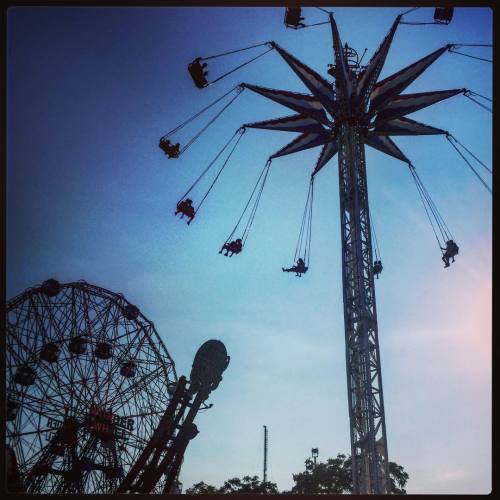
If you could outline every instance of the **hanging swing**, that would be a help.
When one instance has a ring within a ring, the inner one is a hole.
[[[285,10],[284,20],[284,24],[286,28],[299,29],[307,28],[321,25],[330,24],[330,21],[321,22],[310,24],[305,24],[301,21],[304,21],[304,17],[301,16],[302,10],[300,7],[287,7]],[[330,12],[318,7],[315,7],[328,14],[330,14]]]
[[[240,49],[239,49],[207,57],[196,57],[188,66],[188,70],[197,88],[201,89],[213,84],[254,61],[274,49],[274,45],[273,42],[265,42]],[[243,63],[220,76],[212,81],[208,81],[208,66],[206,61],[217,58],[244,51],[261,46],[267,46],[270,48],[253,58]]]
[[[442,254],[442,259],[445,265],[445,268],[450,266],[450,259],[455,263],[455,256],[459,253],[459,248],[454,239],[449,229],[430,196],[417,173],[414,166],[410,163],[409,165],[410,171],[418,190],[419,194],[421,200]]]
[[[234,254],[239,254],[242,250],[248,238],[250,230],[253,224],[258,206],[260,201],[265,184],[268,176],[271,161],[269,158],[260,174],[249,198],[237,223],[218,253],[230,257]],[[241,237],[233,239],[252,201],[254,200],[241,234]]]
[[[305,24],[301,22],[305,19],[301,15],[301,7],[287,7],[285,13],[284,19],[284,23],[287,28],[299,29],[305,27]]]
[[[374,245],[372,247],[374,251],[373,272],[377,280],[383,269],[378,242],[372,217],[370,211],[369,215],[372,238],[372,242],[374,242]]]
[[[434,21],[438,24],[446,24],[446,25],[450,23],[452,19],[454,9],[452,8],[435,8],[434,17]]]
[[[454,8],[435,8],[432,22],[411,22],[403,21],[399,24],[416,25],[449,25],[453,17]],[[401,14],[401,17],[406,15],[416,10],[420,9],[420,7],[416,7],[409,10]]]
[[[243,91],[244,87],[240,85],[236,86],[226,93],[176,127],[168,132],[160,139],[159,146],[165,153],[169,159],[173,158],[177,158],[189,148],[221,115],[235,100]],[[178,132],[191,122],[213,106],[222,100],[233,92],[236,92],[232,99],[192,138],[181,148],[179,142],[173,144],[170,139],[173,134]]]
[[[308,271],[309,267],[310,254],[312,223],[313,191],[314,183],[314,176],[311,176],[308,192],[297,243],[293,260],[295,264],[289,268],[282,268],[282,272],[295,272],[295,276],[300,277]]]
[[[203,203],[214,186],[227,164],[243,135],[246,129],[242,127],[243,128],[238,129],[210,163],[184,194],[177,203],[174,215],[181,214],[181,220],[185,215],[187,218],[187,224],[189,225],[199,211]],[[231,150],[217,173],[208,189],[203,196],[196,209],[194,208],[193,201],[189,198],[187,196],[195,187],[210,169],[238,134],[240,135],[235,142]]]

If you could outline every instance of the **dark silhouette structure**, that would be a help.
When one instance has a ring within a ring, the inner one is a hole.
[[[178,481],[178,477],[186,448],[189,443],[198,433],[197,428],[193,421],[201,406],[206,400],[211,392],[217,388],[222,378],[222,374],[227,367],[230,360],[223,343],[217,340],[209,340],[198,349],[193,363],[189,383],[184,376],[180,377],[171,400],[153,436],[136,462],[118,488],[116,493],[150,493],[164,476],[163,493],[174,493]]]

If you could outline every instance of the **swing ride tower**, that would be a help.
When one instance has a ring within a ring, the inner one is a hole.
[[[332,32],[334,61],[328,72],[335,80],[333,85],[311,68],[275,43],[271,44],[313,95],[295,93],[242,84],[247,88],[288,107],[300,114],[245,125],[245,127],[303,132],[300,136],[271,156],[269,160],[321,145],[323,146],[312,174],[311,185],[317,173],[338,153],[339,190],[346,366],[351,445],[353,494],[386,494],[390,492],[389,469],[374,281],[374,269],[365,156],[365,144],[406,163],[415,179],[424,203],[432,204],[427,192],[420,184],[414,167],[389,136],[394,135],[420,135],[449,134],[445,131],[408,119],[405,115],[466,91],[460,89],[399,95],[440,56],[453,46],[447,45],[381,81],[377,82],[402,15],[397,16],[388,33],[366,66],[361,68],[357,52],[347,45],[342,45],[335,19],[330,12],[329,17]],[[440,225],[439,213],[433,204],[431,211]]]
[[[342,269],[347,381],[353,478],[353,492],[358,494],[387,493],[388,477],[388,464],[381,370],[378,336],[370,222],[364,144],[362,136],[363,121],[352,115],[345,99],[341,99],[344,105],[339,112],[346,118],[339,123],[337,136],[338,148],[340,217],[342,255]],[[344,91],[338,83],[335,90],[340,97]]]
[[[307,88],[311,94],[269,88],[243,82],[234,89],[238,94],[247,89],[293,110],[296,114],[242,125],[233,138],[249,129],[264,129],[301,133],[297,137],[269,157],[240,218],[226,242],[234,237],[255,193],[256,197],[242,236],[243,246],[254,218],[271,162],[277,158],[316,147],[323,146],[313,170],[295,257],[301,256],[307,267],[310,252],[313,182],[320,170],[338,154],[339,195],[346,367],[351,447],[353,494],[390,494],[389,465],[385,419],[374,278],[382,269],[374,265],[374,258],[381,265],[378,247],[370,216],[365,155],[365,144],[407,164],[441,251],[453,241],[452,235],[411,162],[392,140],[392,136],[443,135],[461,145],[468,153],[472,154],[447,131],[409,119],[407,115],[459,94],[485,97],[464,88],[414,93],[402,93],[439,57],[457,47],[474,45],[447,44],[384,79],[378,80],[399,24],[443,24],[402,22],[403,17],[415,8],[397,16],[387,34],[367,64],[362,67],[357,52],[346,44],[343,46],[334,16],[328,12],[333,44],[333,61],[328,72],[334,79],[333,84],[274,42],[263,43],[271,48],[260,56],[274,49]],[[234,151],[234,146],[197,208],[197,212]],[[228,143],[189,189],[187,195],[225,149]],[[304,254],[300,253],[304,241]],[[446,25],[451,18],[449,12]],[[170,133],[160,140],[166,140]]]

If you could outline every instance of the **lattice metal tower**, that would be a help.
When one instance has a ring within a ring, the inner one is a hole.
[[[344,316],[346,349],[346,360],[353,474],[353,492],[362,494],[387,492],[388,476],[388,460],[378,336],[369,211],[363,130],[366,126],[365,111],[366,103],[360,102],[359,109],[353,108],[349,96],[356,87],[360,65],[352,58],[358,55],[346,45],[343,50],[334,25],[335,75],[342,71],[345,78],[337,78],[335,87],[339,109],[337,140],[338,144],[339,186]]]

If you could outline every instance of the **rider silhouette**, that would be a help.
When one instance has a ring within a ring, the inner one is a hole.
[[[383,268],[382,264],[380,260],[376,260],[374,263],[373,268],[373,272],[377,279],[378,279],[383,269]]]
[[[446,248],[441,248],[444,252],[442,259],[445,264],[445,268],[450,266],[450,257],[452,260],[452,262],[456,262],[455,261],[454,257],[458,254],[459,248],[457,244],[452,240],[450,240],[446,242]]]
[[[228,243],[226,242],[223,246],[219,252],[220,253],[222,253],[225,249],[226,253],[223,255],[226,256],[232,257],[233,254],[237,254],[241,252],[243,244],[242,245],[242,240],[238,238],[234,241]]]
[[[201,59],[202,58],[198,57],[187,67],[195,83],[198,88],[202,88],[208,85],[207,77],[208,73],[207,67],[207,63],[205,62],[201,63]]]
[[[172,158],[176,158],[179,156],[180,152],[180,143],[173,144],[167,139],[161,139],[160,142],[159,146],[165,153],[168,157],[169,159]]]
[[[305,20],[301,15],[301,8],[288,7],[285,16],[285,24],[296,29],[300,27],[306,27],[301,21]]]
[[[181,212],[181,220],[185,214],[188,218],[187,225],[188,223],[188,226],[195,216],[195,210],[193,206],[192,205],[192,200],[188,198],[186,200],[180,201],[177,205],[177,211],[176,209],[174,216]]]
[[[297,277],[301,277],[302,274],[307,272],[308,268],[308,267],[305,266],[305,262],[302,258],[298,258],[297,262],[294,267],[293,265],[292,267],[287,269],[283,268],[282,269],[283,272],[295,272]]]

